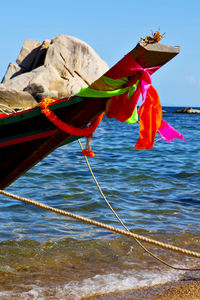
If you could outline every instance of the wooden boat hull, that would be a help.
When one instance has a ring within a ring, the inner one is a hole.
[[[0,188],[3,189],[46,156],[58,147],[62,145],[70,142],[78,138],[74,136],[73,137],[62,131],[55,126],[42,114],[34,114],[35,110],[30,112],[30,117],[24,120],[14,122],[10,124],[1,125],[1,129],[4,133],[4,135],[9,134],[10,139],[1,139],[0,148],[1,164],[0,181]],[[69,105],[66,109],[60,108],[55,109],[54,112],[64,121],[76,127],[81,127],[88,124],[95,116],[104,111],[107,99],[101,99],[86,99],[75,104]],[[40,108],[35,109],[40,111]]]
[[[72,136],[59,129],[42,114],[40,106],[32,109],[11,115],[0,119],[0,126],[1,130],[0,137],[0,189],[4,189],[33,166],[58,147],[75,140],[79,137]],[[73,126],[81,128],[91,122],[91,120],[105,110],[106,104],[109,98],[91,98],[75,96],[69,99],[66,98],[55,104],[51,105],[51,108],[57,116],[65,122]],[[171,47],[159,44],[146,45],[139,43],[130,53],[135,60],[143,67],[147,67],[163,65],[179,53],[179,47]],[[91,85],[91,88],[98,90],[102,89],[102,80],[100,78]],[[116,64],[112,69],[118,65]]]

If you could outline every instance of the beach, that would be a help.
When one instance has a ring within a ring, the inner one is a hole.
[[[84,298],[81,300],[94,300],[98,299],[105,300],[120,300],[125,299],[123,300],[129,299],[142,300],[140,299],[163,300],[196,300],[200,299],[200,280],[190,280],[189,278],[176,282],[171,282],[169,283],[156,285],[152,287],[141,288],[139,289],[126,291],[118,293],[112,293],[105,295],[101,295]]]

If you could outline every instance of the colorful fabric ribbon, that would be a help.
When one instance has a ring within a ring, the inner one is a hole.
[[[161,136],[161,139],[166,140],[168,142],[170,142],[175,139],[181,139],[186,142],[186,141],[182,134],[181,134],[168,124],[166,121],[162,120],[161,125],[158,131],[158,132]]]
[[[139,82],[139,80],[136,82],[131,86],[127,86],[125,87],[107,91],[97,90],[89,88],[81,88],[81,90],[76,95],[76,96],[83,97],[106,98],[110,98],[110,100],[107,106],[106,113],[108,118],[112,118],[113,117],[122,122],[126,121],[129,123],[133,123],[138,121],[137,109],[135,103],[132,102],[132,98],[131,97],[132,95],[135,91]],[[107,83],[109,83],[109,86],[114,87],[116,83],[117,85],[119,81],[120,80],[111,80],[110,78],[103,76],[103,80]],[[125,80],[124,78],[123,83],[127,83],[128,82],[128,78]]]
[[[107,103],[106,112],[108,119],[113,117],[122,122],[126,121],[128,123],[137,122],[138,118],[137,111],[137,105],[140,95],[142,95],[142,103],[138,111],[139,117],[139,129],[140,135],[135,147],[137,149],[152,149],[157,132],[162,136],[160,137],[168,142],[176,138],[184,139],[185,138],[166,122],[162,120],[162,109],[159,97],[155,89],[152,85],[151,75],[162,66],[157,66],[144,68],[137,62],[133,58],[130,53],[129,53],[111,69],[103,75],[101,79],[105,88],[109,90],[99,90],[91,88],[83,88],[76,96],[89,97],[106,97],[110,98]]]
[[[138,110],[139,118],[139,129],[140,135],[138,140],[135,146],[136,149],[151,149],[153,146],[155,137],[158,131],[161,136],[161,138],[169,142],[176,138],[182,139],[185,141],[184,137],[166,122],[162,120],[162,108],[160,102],[159,97],[155,89],[152,85],[151,75],[162,66],[144,68],[136,62],[129,53],[126,57],[126,63],[118,63],[118,69],[113,70],[109,70],[105,75],[110,77],[113,79],[125,76],[125,74],[134,78],[127,83],[130,85],[136,80],[139,79],[139,84],[138,82],[137,88],[131,97],[127,102],[124,98],[128,96],[125,94],[118,96],[118,99],[112,99],[112,104],[110,104],[109,110],[106,114],[110,117],[115,117],[119,120],[121,120],[127,116],[128,116],[127,111],[132,112],[137,105],[140,94],[142,95],[142,104]],[[126,106],[124,109],[124,105]]]

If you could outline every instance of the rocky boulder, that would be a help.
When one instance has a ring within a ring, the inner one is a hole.
[[[11,107],[18,107],[27,108],[36,106],[45,97],[59,98],[71,96],[77,93],[81,88],[89,85],[108,70],[108,66],[88,44],[74,37],[63,35],[59,35],[54,37],[51,41],[46,40],[42,43],[28,39],[25,41],[21,51],[16,61],[17,65],[13,63],[9,64],[8,69],[0,85],[0,107],[5,105]]]
[[[191,108],[187,107],[183,108],[185,109],[179,109],[174,112],[175,113],[180,113],[195,114],[199,114],[200,113],[200,109],[194,109],[190,107]]]

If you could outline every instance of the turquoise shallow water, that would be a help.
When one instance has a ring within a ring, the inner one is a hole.
[[[0,276],[1,280],[0,289],[0,299],[20,299],[38,299],[80,299],[87,296],[159,283],[178,279],[182,273],[168,269],[147,255],[130,239],[116,235],[107,231],[20,202],[0,195]],[[199,142],[200,115],[174,114],[175,108],[166,107],[163,118],[184,135],[187,143],[179,140],[168,143],[161,141],[156,142],[154,148],[149,151],[133,150],[138,137],[138,124],[132,125],[122,124],[114,120],[104,119],[96,132],[92,142],[95,158],[90,159],[91,166],[100,185],[108,200],[129,229],[179,246],[200,251],[199,225],[200,209],[200,151]],[[7,191],[25,197],[99,221],[119,227],[118,222],[105,203],[98,191],[88,170],[78,142],[59,148],[10,186]],[[150,249],[177,265],[197,265],[196,261],[167,253],[151,246]]]

